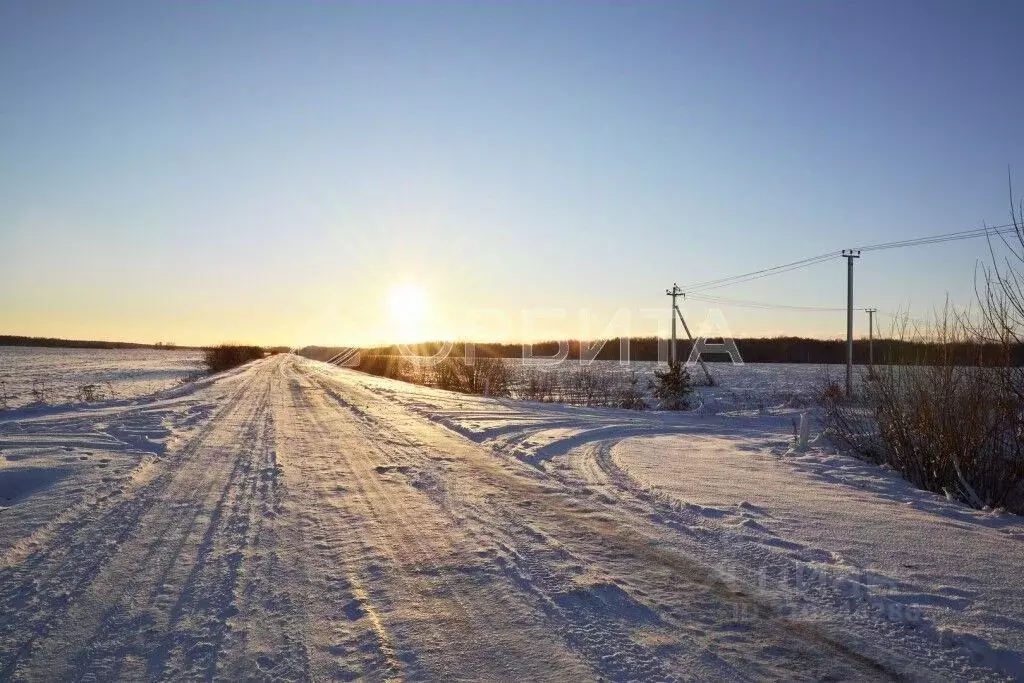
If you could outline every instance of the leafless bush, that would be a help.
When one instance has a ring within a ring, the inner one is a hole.
[[[841,401],[843,397],[843,392],[837,380],[833,378],[828,366],[824,366],[823,374],[820,380],[819,387],[813,393],[813,398],[818,402],[826,405],[836,402]]]
[[[856,401],[829,394],[824,397],[826,419],[838,437],[869,459],[891,465],[919,488],[941,493],[976,507],[1003,507],[1024,513],[1024,404],[1005,375],[1017,372],[1015,367],[986,358],[992,349],[967,315],[953,315],[948,308],[928,334],[930,344],[908,347],[876,369],[873,379],[864,383]],[[966,366],[962,359],[963,348],[974,348],[976,362]],[[899,338],[908,337],[908,327],[904,321]]]
[[[619,408],[634,410],[645,410],[647,406],[643,392],[639,388],[639,378],[635,371],[631,371],[629,377],[617,388],[615,396],[615,406]]]
[[[398,370],[398,379],[411,383],[420,384],[424,384],[424,367],[420,364],[411,359],[405,358],[399,363]]]
[[[642,410],[646,408],[645,397],[640,388],[640,378],[632,371],[627,377],[601,362],[562,365],[556,368],[529,365],[523,368],[515,393],[518,398],[537,401],[564,403],[571,405],[595,407],[612,407]]]
[[[845,400],[841,393],[836,393],[826,389],[818,393],[820,403],[824,409],[824,420],[833,435],[841,442],[850,448],[861,457],[875,463],[884,463],[884,451],[885,445],[881,437],[873,408],[865,402],[854,402]]]
[[[464,392],[464,383],[459,361],[450,357],[447,357],[433,365],[432,369],[433,379],[433,384],[438,388],[451,391]]]
[[[415,384],[424,384],[424,369],[422,365],[409,358],[403,357],[391,357],[385,365],[385,370],[384,375],[398,380]]]
[[[433,384],[439,388],[466,393],[505,397],[510,396],[513,382],[513,373],[508,360],[502,358],[488,357],[466,359],[449,356],[435,363],[432,368]]]
[[[79,387],[79,399],[83,402],[93,402],[102,400],[103,396],[103,387],[99,384],[87,384]]]
[[[614,379],[609,371],[603,367],[590,363],[571,366],[564,374],[564,401],[570,405],[591,406],[610,406],[616,389]]]
[[[451,391],[500,397],[514,397],[525,400],[567,403],[572,405],[616,407],[642,410],[646,408],[646,402],[636,373],[624,376],[602,363],[575,364],[554,368],[535,365],[525,365],[517,369],[513,360],[488,356],[472,358],[468,361],[460,355],[419,363],[397,356],[369,356],[363,355],[356,370]]]
[[[366,373],[418,384],[424,384],[424,370],[420,365],[405,357],[389,355],[377,355],[361,354],[354,369]]]
[[[502,358],[477,358],[473,366],[473,379],[474,393],[482,393],[489,396],[506,397],[510,396],[515,377],[510,362]]]
[[[526,400],[548,402],[554,402],[557,382],[557,375],[553,371],[533,365],[527,365],[522,368],[520,380],[516,390],[517,397]]]
[[[262,347],[230,344],[223,344],[204,349],[204,362],[209,372],[216,373],[240,366],[253,360],[263,358],[264,352]]]

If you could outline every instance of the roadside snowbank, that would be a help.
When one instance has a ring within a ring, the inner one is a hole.
[[[769,434],[742,437],[694,435],[684,440],[676,436],[631,437],[613,445],[610,460],[632,479],[671,500],[701,507],[729,535],[725,542],[765,547],[765,552],[794,560],[790,576],[774,578],[791,586],[813,575],[815,580],[857,586],[886,601],[900,618],[933,623],[938,636],[966,646],[982,658],[1017,676],[1024,676],[1024,597],[1021,570],[1024,565],[1024,520],[1014,515],[976,511],[913,487],[898,475],[820,446],[801,454],[782,450]],[[770,581],[763,575],[759,581],[766,589]]]

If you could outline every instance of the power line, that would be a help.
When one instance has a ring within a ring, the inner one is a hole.
[[[768,310],[786,310],[802,312],[822,312],[833,313],[846,311],[846,307],[805,306],[756,301],[698,294],[687,294],[686,299],[694,301],[722,306]],[[874,309],[876,313],[898,322],[907,321],[923,326],[928,326],[934,323],[924,319],[912,317],[904,313]],[[856,312],[865,312],[872,310],[867,308],[853,308]]]
[[[896,323],[910,322],[923,327],[927,327],[936,324],[934,320],[930,321],[925,319],[912,317],[907,314],[900,312],[893,312],[881,310],[877,313],[891,319]]]
[[[885,243],[860,247],[859,251],[873,251],[907,247],[917,246],[969,239],[991,235],[1009,234],[1017,231],[1018,227],[1014,223],[1002,224],[1004,225],[991,226],[970,230]]]
[[[776,275],[819,264],[841,255],[842,251],[836,250],[796,261],[733,276],[693,283],[683,288],[688,293],[720,288]],[[860,251],[876,251],[927,245],[975,238],[980,237],[1016,233],[1020,228],[1016,223],[1005,224],[955,232],[863,246],[856,249]]]
[[[684,288],[687,292],[699,291],[718,288],[774,275],[814,265],[831,259],[839,255],[840,251],[836,251],[777,266],[735,276],[695,283]]]
[[[686,296],[687,300],[724,306],[770,310],[790,310],[804,312],[844,312],[848,309],[841,307],[806,306],[774,303],[699,294],[691,294]],[[925,319],[911,317],[904,313],[874,309],[877,314],[883,315],[896,321],[908,321],[925,326],[933,324]],[[866,312],[872,309],[864,308],[855,308],[854,311]]]
[[[764,302],[705,295],[699,294],[688,294],[686,298],[690,300],[719,305],[767,310],[787,310],[807,312],[843,312],[848,310],[844,307],[805,306]]]

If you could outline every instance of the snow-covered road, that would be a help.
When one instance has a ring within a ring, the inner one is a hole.
[[[1002,662],[987,649],[980,654],[942,637],[928,616],[894,610],[892,601],[849,598],[850,579],[780,578],[779,567],[819,565],[821,558],[798,547],[744,541],[758,523],[726,529],[712,508],[686,504],[638,483],[614,460],[612,447],[632,435],[729,433],[723,420],[551,407],[455,395],[355,373],[284,354],[145,404],[108,407],[86,416],[56,412],[0,423],[0,451],[25,463],[47,450],[67,481],[107,447],[96,435],[148,429],[145,443],[120,452],[131,464],[69,496],[61,510],[39,493],[37,508],[12,504],[0,516],[21,521],[0,538],[0,680],[194,679],[695,680],[1009,679],[1020,658]]]

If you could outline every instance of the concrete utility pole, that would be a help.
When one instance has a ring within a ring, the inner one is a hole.
[[[672,296],[672,339],[670,353],[670,362],[677,362],[677,349],[676,316],[682,324],[692,347],[695,342],[689,327],[684,318],[681,311],[676,302],[677,297],[681,297],[686,298],[684,293],[676,283],[671,290],[666,290],[666,295]],[[698,356],[696,361],[701,367],[705,374],[710,387],[714,382],[709,370],[703,359]]]
[[[873,352],[873,315],[877,312],[877,308],[867,308],[866,311],[869,317],[869,377],[874,377]]]
[[[683,296],[683,292],[675,282],[671,290],[666,290],[666,295],[672,296],[671,323],[671,335],[670,362],[675,363],[677,359],[677,340],[676,319],[677,305],[676,300],[678,296]]]
[[[842,250],[842,256],[848,260],[848,291],[847,314],[847,341],[846,394],[848,398],[852,396],[853,341],[853,259],[860,257],[860,250]]]

